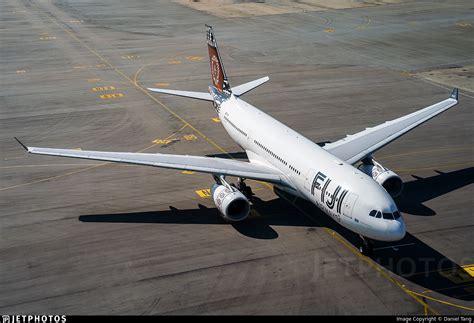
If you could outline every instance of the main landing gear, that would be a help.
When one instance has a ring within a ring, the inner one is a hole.
[[[245,178],[238,178],[237,184],[236,186],[239,191],[243,193],[243,194],[247,199],[251,199],[253,195],[253,193],[251,187],[246,185],[244,181],[245,181]]]
[[[360,253],[366,256],[372,256],[373,254],[373,245],[371,241],[369,239],[362,236],[360,236],[362,240],[362,244],[359,248]]]

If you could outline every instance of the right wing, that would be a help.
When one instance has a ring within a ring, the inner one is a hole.
[[[454,89],[450,97],[447,99],[425,108],[399,118],[389,121],[374,127],[370,127],[356,134],[347,136],[335,142],[327,144],[322,147],[327,151],[350,164],[354,164],[368,156],[411,130],[443,112],[458,104],[458,90]]]
[[[85,159],[98,160],[110,162],[124,163],[193,171],[213,174],[218,175],[225,175],[257,180],[288,186],[292,186],[285,180],[284,174],[273,168],[263,165],[240,161],[221,158],[181,155],[142,153],[110,152],[77,150],[71,149],[56,149],[50,148],[28,147],[15,138],[29,153],[35,154]]]

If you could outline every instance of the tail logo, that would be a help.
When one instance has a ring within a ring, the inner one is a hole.
[[[213,55],[211,59],[211,73],[214,84],[217,85],[219,84],[220,74],[220,66],[218,58],[214,55]]]

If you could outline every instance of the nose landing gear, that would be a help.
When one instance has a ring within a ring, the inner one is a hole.
[[[373,244],[369,239],[362,236],[360,236],[362,240],[362,244],[359,248],[360,253],[366,256],[372,256],[373,254]]]

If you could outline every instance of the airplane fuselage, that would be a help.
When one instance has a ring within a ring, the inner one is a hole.
[[[374,210],[382,213],[393,213],[398,212],[395,202],[384,188],[363,172],[332,155],[321,147],[285,125],[239,98],[232,95],[227,99],[214,106],[224,127],[234,141],[246,151],[251,162],[273,167],[281,171],[296,190],[284,186],[283,189],[310,201],[340,224],[361,235],[372,239],[386,241],[396,241],[402,239],[405,234],[405,226],[401,217],[389,219],[382,217],[369,216],[370,212]]]

